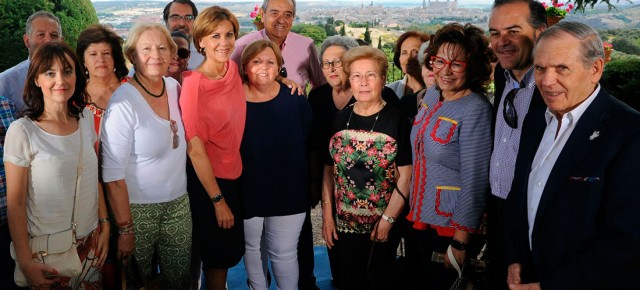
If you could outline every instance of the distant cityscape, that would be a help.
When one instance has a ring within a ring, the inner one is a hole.
[[[295,24],[304,23],[324,23],[326,19],[331,17],[335,20],[341,20],[348,24],[352,22],[361,23],[375,23],[376,28],[381,29],[396,30],[415,24],[445,23],[453,21],[473,23],[481,27],[486,27],[490,10],[490,4],[479,4],[467,6],[460,5],[458,1],[436,0],[418,0],[412,5],[393,6],[386,4],[378,4],[374,1],[363,2],[357,5],[353,2],[330,1],[326,2],[322,1],[298,2]],[[93,3],[97,13],[100,23],[113,26],[120,35],[125,36],[132,25],[138,22],[162,22],[162,11],[167,2],[159,1],[99,1]],[[197,2],[197,8],[201,10],[212,5],[218,5],[228,8],[238,17],[241,27],[241,31],[250,31],[255,29],[249,16],[256,4],[261,4],[261,0],[254,2],[219,2],[213,3]]]

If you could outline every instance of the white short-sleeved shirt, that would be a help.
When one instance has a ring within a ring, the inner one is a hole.
[[[76,180],[80,146],[80,135],[83,139],[82,173],[76,199],[75,221],[78,225],[76,234],[79,238],[88,235],[98,226],[98,166],[97,157],[93,145],[97,139],[94,127],[93,114],[86,108],[80,120],[80,130],[66,136],[54,135],[43,130],[33,121],[25,117],[17,120],[10,125],[6,135],[4,151],[4,161],[23,167],[29,167],[26,205],[28,231],[31,236],[35,236],[59,232],[69,229],[73,210],[73,200],[76,187]]]
[[[105,183],[124,179],[127,185],[130,203],[137,204],[145,204],[166,202],[171,201],[186,194],[186,145],[183,126],[178,103],[180,88],[178,82],[171,78],[165,78],[171,118],[177,124],[180,143],[178,148],[172,149],[173,134],[168,120],[160,118],[152,109],[144,98],[135,87],[128,83],[121,85],[112,96],[103,120],[103,129],[101,134],[102,164],[102,176]]]

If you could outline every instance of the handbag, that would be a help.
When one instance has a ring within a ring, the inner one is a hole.
[[[79,121],[78,126],[80,133],[80,146],[79,159],[77,169],[76,183],[73,202],[73,208],[70,228],[60,232],[32,237],[29,238],[29,244],[32,254],[32,261],[45,264],[55,268],[58,272],[58,276],[69,277],[75,277],[81,274],[83,267],[78,254],[76,242],[76,230],[77,224],[75,221],[76,199],[82,173],[82,164],[83,142],[81,124]],[[13,243],[11,243],[10,248],[11,257],[16,261],[16,267],[14,273],[14,279],[16,284],[21,287],[27,287],[29,285],[25,276],[17,262],[17,255],[15,251]]]
[[[446,250],[452,265],[458,273],[458,277],[451,286],[450,290],[479,290],[488,289],[487,267],[487,263],[485,260],[485,256],[487,244],[485,243],[477,256],[468,260],[462,267],[459,266],[452,252],[451,247]]]

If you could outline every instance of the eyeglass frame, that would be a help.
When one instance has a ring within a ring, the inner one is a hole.
[[[358,83],[361,83],[363,79],[366,79],[367,81],[368,82],[376,80],[379,77],[385,76],[383,74],[379,74],[375,72],[370,71],[362,75],[358,74],[350,75],[349,78],[350,81]]]
[[[195,20],[195,16],[190,14],[182,16],[182,15],[173,14],[173,15],[168,16],[168,20],[173,22],[177,22],[181,20],[185,21],[186,22],[192,22]]]
[[[334,68],[334,69],[343,67],[343,63],[341,59],[335,59],[332,61],[324,61],[319,64],[321,64],[321,68],[326,70],[332,67]]]
[[[183,59],[188,59],[190,56],[191,51],[189,49],[183,48],[178,48],[177,50],[177,54],[178,58]],[[186,54],[186,55],[183,54],[187,53]],[[180,54],[182,53],[183,55]]]
[[[516,108],[514,102],[514,100],[520,88],[512,88],[507,94],[504,99],[503,104],[503,117],[506,124],[510,127],[514,129],[518,129],[518,116]]]
[[[447,60],[443,58],[438,56],[432,55],[429,61],[431,66],[435,69],[443,69],[444,67],[449,66],[449,69],[453,72],[457,73],[461,73],[466,71],[467,63],[468,62],[456,60],[448,61]],[[457,63],[462,65],[462,70],[460,71],[454,70],[452,66],[450,66],[454,63]],[[445,64],[441,67],[436,67],[434,64],[434,60],[440,60]]]

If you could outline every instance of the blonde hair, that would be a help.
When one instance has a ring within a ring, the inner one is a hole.
[[[237,40],[239,29],[239,24],[236,16],[227,9],[219,6],[211,6],[202,11],[196,18],[193,27],[193,40],[196,50],[200,53],[201,48],[199,43],[201,39],[213,33],[223,21],[227,20],[232,23],[235,37]]]
[[[386,55],[380,50],[376,48],[369,46],[358,46],[360,47],[353,48],[349,50],[344,54],[342,59],[344,71],[348,78],[350,75],[351,67],[350,67],[353,62],[364,59],[372,60],[378,65],[379,71],[377,72],[383,80],[383,83],[386,82],[386,78],[388,67],[388,61]]]
[[[136,23],[130,31],[124,46],[124,52],[126,57],[129,62],[134,63],[133,58],[136,53],[137,43],[143,33],[150,30],[155,30],[161,32],[165,38],[166,42],[169,47],[172,56],[176,55],[177,51],[177,46],[174,42],[167,28],[161,24],[157,23]]]

